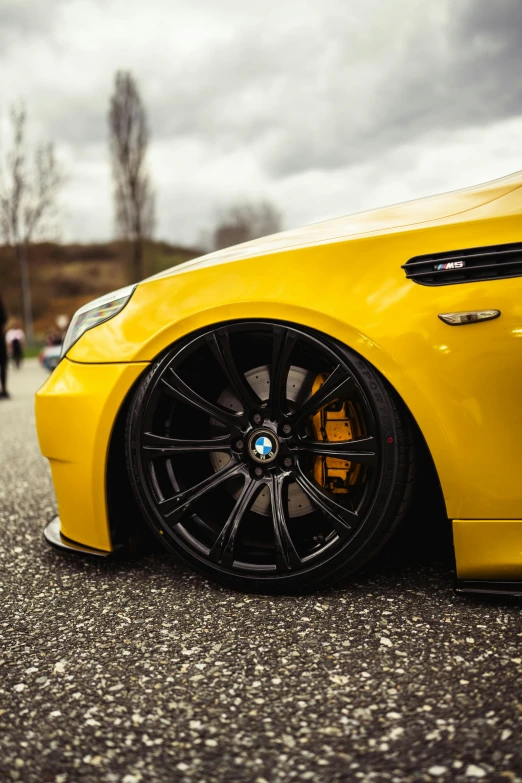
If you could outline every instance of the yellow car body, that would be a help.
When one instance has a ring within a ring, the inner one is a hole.
[[[159,354],[177,340],[205,326],[248,319],[271,318],[317,330],[351,347],[383,375],[404,401],[422,433],[435,464],[448,516],[452,520],[458,579],[476,581],[522,579],[522,480],[520,399],[522,387],[522,276],[474,281],[456,285],[427,286],[406,278],[403,265],[414,257],[516,243],[522,241],[522,173],[473,188],[338,219],[287,232],[207,255],[140,283],[123,311],[82,335],[36,395],[36,418],[41,451],[50,461],[59,509],[61,535],[67,540],[103,553],[113,550],[107,504],[107,463],[111,434],[119,412],[137,380]],[[441,321],[439,313],[486,310],[500,310],[499,319],[456,327]]]

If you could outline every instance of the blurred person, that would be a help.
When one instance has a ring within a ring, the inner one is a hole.
[[[46,335],[46,342],[47,346],[59,346],[63,343],[62,336],[58,332],[54,330],[50,330]]]
[[[20,368],[23,358],[23,352],[25,344],[25,334],[18,321],[13,326],[7,330],[5,337],[9,356],[13,361],[18,370]]]
[[[39,358],[41,365],[51,373],[59,363],[61,356],[61,346],[63,341],[61,335],[55,331],[49,331],[46,336],[46,345],[40,353]]]
[[[7,360],[8,362],[7,347],[5,337],[5,325],[7,321],[7,313],[0,294],[0,398],[8,398],[9,396],[7,389]]]

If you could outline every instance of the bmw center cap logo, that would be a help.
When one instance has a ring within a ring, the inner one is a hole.
[[[255,442],[254,447],[256,451],[259,456],[266,457],[272,450],[272,443],[270,439],[264,436],[260,436]]]
[[[279,448],[277,439],[271,431],[264,430],[260,431],[258,430],[252,434],[249,440],[249,449],[250,455],[256,462],[268,462],[273,460],[276,456]]]

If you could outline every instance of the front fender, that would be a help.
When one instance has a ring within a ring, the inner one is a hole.
[[[457,222],[275,253],[269,256],[187,269],[181,273],[141,283],[126,308],[116,317],[85,334],[68,354],[74,362],[149,362],[173,342],[191,332],[223,321],[266,318],[290,322],[326,333],[357,351],[389,381],[410,409],[427,442],[440,479],[449,516],[454,519],[522,519],[521,455],[518,445],[522,435],[519,411],[522,373],[522,279],[517,278],[431,288],[406,280],[400,266],[414,255],[520,240],[518,200],[511,214],[500,216],[484,208],[483,219],[467,222]],[[497,308],[503,315],[495,321],[455,328],[437,319],[440,312]]]

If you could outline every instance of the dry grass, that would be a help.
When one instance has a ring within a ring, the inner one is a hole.
[[[56,315],[64,314],[70,317],[76,309],[96,297],[131,283],[130,270],[131,247],[125,242],[112,242],[103,244],[79,245],[62,245],[51,243],[42,243],[31,246],[29,255],[35,337],[41,340],[49,330],[55,329]],[[22,308],[18,269],[12,249],[0,245],[0,290],[10,317],[21,318]],[[200,254],[199,250],[178,247],[158,242],[150,242],[146,245],[144,257],[144,276],[152,275],[195,257]]]

